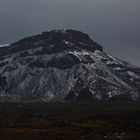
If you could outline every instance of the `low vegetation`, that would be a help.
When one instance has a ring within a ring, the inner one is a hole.
[[[28,103],[24,104],[10,103],[0,103],[0,140],[66,140],[74,140],[72,139],[79,140],[140,140],[140,103],[118,102],[108,102],[104,103],[100,102],[89,103],[83,102],[85,103],[76,103],[72,102],[66,103],[57,103],[51,102],[53,103]]]

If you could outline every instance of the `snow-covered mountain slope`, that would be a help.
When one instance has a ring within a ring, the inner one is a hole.
[[[70,30],[52,30],[54,31],[44,32],[38,35],[26,38],[10,45],[7,47],[0,48],[0,78],[1,76],[0,90],[2,91],[0,95],[0,100],[3,101],[7,100],[12,101],[53,101],[55,100],[60,101],[64,100],[69,101],[73,101],[77,100],[81,101],[86,100],[96,100],[94,99],[103,100],[112,100],[116,99],[120,100],[139,100],[140,92],[140,68],[136,67],[109,55],[104,52],[102,47],[98,44],[90,39],[88,35],[78,31]]]

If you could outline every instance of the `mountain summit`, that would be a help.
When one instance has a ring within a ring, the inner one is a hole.
[[[55,30],[46,32],[33,36],[25,38],[6,47],[0,47],[0,52],[0,101],[13,101],[17,102],[36,101],[80,101],[108,100],[139,100],[140,92],[140,68],[134,66],[126,62],[122,61],[107,54],[103,50],[102,46],[95,42],[86,34],[79,31],[71,30],[63,29],[65,30]]]

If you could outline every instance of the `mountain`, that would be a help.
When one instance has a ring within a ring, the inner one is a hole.
[[[132,65],[126,62],[120,60],[111,56],[104,52],[103,47],[91,39],[88,35],[79,31],[65,29],[63,30],[54,30],[46,32],[33,36],[25,38],[6,47],[1,47],[0,50],[0,101],[13,101],[17,102],[38,101],[83,101],[106,100],[131,100],[138,101],[140,94],[140,68]]]

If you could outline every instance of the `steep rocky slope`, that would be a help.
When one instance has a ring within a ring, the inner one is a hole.
[[[139,100],[140,92],[140,68],[134,66],[126,62],[122,61],[107,54],[103,50],[102,46],[95,42],[91,40],[87,34],[78,31],[70,30],[52,30],[54,31],[44,32],[38,35],[32,36],[19,41],[12,44],[7,47],[0,47],[0,74],[1,80],[0,84],[1,96],[0,100],[3,101],[52,101],[56,100],[60,101],[64,100],[69,101],[97,100]]]

